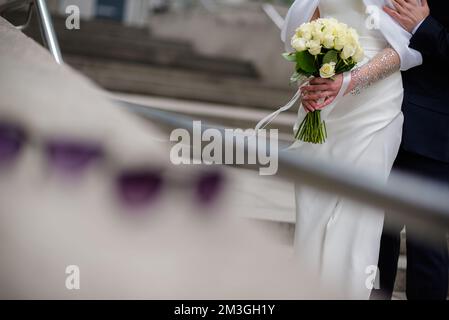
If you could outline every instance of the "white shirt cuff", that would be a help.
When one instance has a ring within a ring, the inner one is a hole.
[[[423,19],[412,31],[412,35],[414,35],[420,26],[421,26],[425,19]]]

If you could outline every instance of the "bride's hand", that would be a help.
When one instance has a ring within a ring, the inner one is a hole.
[[[303,104],[307,111],[311,111],[320,110],[324,108],[333,102],[338,94],[341,88],[343,81],[343,74],[338,74],[333,77],[333,79],[326,79],[318,77],[314,78],[310,80],[309,85],[305,86],[301,89],[302,97]]]

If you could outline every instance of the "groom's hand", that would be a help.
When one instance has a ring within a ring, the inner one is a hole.
[[[423,20],[430,14],[430,10],[428,5],[427,0],[422,0],[420,4],[418,0],[392,0],[395,9],[386,6],[383,8],[385,12],[391,16],[395,20],[406,30],[410,33],[414,32],[416,27],[418,27]]]

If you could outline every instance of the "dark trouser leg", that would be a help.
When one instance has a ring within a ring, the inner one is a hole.
[[[371,297],[372,300],[390,300],[393,292],[397,271],[398,260],[400,251],[400,234],[401,228],[392,228],[384,227],[384,230],[381,239],[379,259],[378,265],[379,271],[378,275],[380,288],[372,290]],[[386,216],[386,226],[388,226],[388,220]]]
[[[430,244],[421,241],[413,235],[413,230],[407,229],[407,284],[406,288],[407,298],[410,300],[424,299],[429,300],[446,300],[448,293],[448,275],[449,261],[446,235],[442,233],[439,237],[439,241]]]
[[[446,233],[439,234],[439,240],[434,243],[421,242],[413,230],[410,226],[406,226],[407,246],[407,261],[406,290],[408,299],[446,299],[448,288],[448,266],[449,268]],[[449,184],[449,163],[442,162],[401,150],[396,160],[395,168],[407,172],[422,176],[436,181],[442,183],[441,187],[448,188]]]

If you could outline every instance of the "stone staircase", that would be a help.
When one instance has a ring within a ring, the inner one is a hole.
[[[400,254],[398,262],[398,266],[393,297],[395,299],[406,299],[405,293],[406,289],[406,267],[407,263],[406,254],[406,244],[405,246],[406,235],[403,230],[401,233],[401,243]]]
[[[197,52],[190,42],[179,40],[170,40],[152,35],[149,29],[124,26],[116,22],[98,20],[82,21],[80,30],[69,30],[65,28],[65,21],[63,17],[53,16],[54,25],[65,61],[88,76],[103,87],[109,90],[143,95],[160,96],[197,101],[213,102],[214,103],[272,109],[285,103],[293,93],[293,88],[276,88],[265,84],[251,62],[232,58],[205,55]],[[30,27],[24,32],[37,41],[42,42],[36,19],[32,19]],[[23,19],[23,12],[10,13],[6,18],[16,24]]]
[[[203,56],[197,53],[190,43],[178,40],[174,41],[162,39],[152,36],[147,29],[124,26],[115,22],[98,20],[82,21],[80,30],[66,30],[64,18],[54,16],[54,21],[62,51],[71,55],[117,61],[134,64],[153,65],[174,69],[189,70],[203,73],[229,75],[255,79],[259,78],[257,72],[251,63],[227,58]]]

